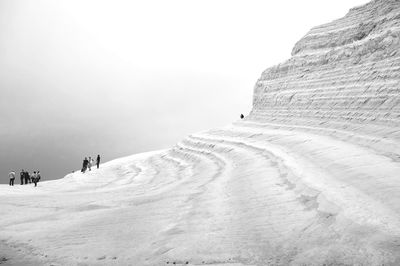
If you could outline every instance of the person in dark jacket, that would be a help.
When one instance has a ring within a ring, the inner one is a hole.
[[[83,161],[83,166],[81,172],[85,173],[86,169],[87,169],[88,165],[89,162],[87,158],[85,156],[85,159]]]
[[[97,170],[99,168],[100,160],[100,155],[98,155],[96,160]]]
[[[37,171],[37,182],[39,182],[41,178],[40,171]]]
[[[24,174],[25,184],[29,184],[27,183],[30,182],[30,176],[28,171],[25,171]]]
[[[20,173],[20,184],[23,185],[25,176],[25,171],[22,169]]]
[[[241,119],[244,119],[244,115],[242,113],[240,116]]]

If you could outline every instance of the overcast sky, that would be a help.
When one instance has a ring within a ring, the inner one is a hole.
[[[30,171],[39,169],[45,179],[55,179],[81,167],[83,157],[101,154],[104,161],[135,153],[169,147],[190,133],[224,125],[238,119],[240,113],[248,113],[251,108],[253,86],[263,70],[289,58],[293,46],[310,28],[345,15],[350,8],[369,2],[364,0],[282,0],[278,1],[240,0],[154,0],[132,1],[108,0],[0,0],[0,182],[6,183],[8,171],[24,168]]]

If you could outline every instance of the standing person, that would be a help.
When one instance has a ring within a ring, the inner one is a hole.
[[[34,174],[30,174],[28,171],[28,180],[29,184],[32,183],[33,175]]]
[[[14,171],[12,171],[9,173],[9,177],[10,179],[9,184],[10,186],[14,186],[14,182],[15,178],[16,175]]]
[[[96,160],[97,170],[99,168],[100,160],[100,155],[98,155]]]
[[[84,171],[85,160],[83,160],[81,172],[83,173]]]
[[[85,173],[86,170],[88,165],[88,160],[86,156],[85,159],[83,161],[83,167],[81,172]]]
[[[25,184],[28,184],[30,177],[29,173],[30,172],[26,171],[24,173]]]
[[[20,184],[23,185],[25,176],[25,171],[22,169],[20,173]]]
[[[34,171],[33,173],[32,182],[35,184],[35,188],[37,186],[37,182],[38,180],[36,171]]]
[[[82,166],[81,172],[84,173],[86,169],[85,170],[86,158],[84,158]]]
[[[85,168],[84,166],[86,172],[86,170],[87,170],[89,162],[86,156],[84,162]]]
[[[91,157],[89,157],[88,162],[88,167],[89,171],[91,171],[92,161]]]
[[[40,171],[37,171],[37,182],[39,182],[41,178]]]

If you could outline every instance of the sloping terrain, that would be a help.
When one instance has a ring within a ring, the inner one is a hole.
[[[100,168],[84,174],[79,173],[71,174],[60,180],[40,183],[39,187],[17,186],[11,191],[7,186],[1,186],[0,230],[3,244],[13,248],[13,257],[49,265],[163,265],[168,263],[226,265],[321,265],[325,264],[364,265],[398,265],[400,261],[400,161],[381,153],[375,146],[384,140],[347,132],[308,127],[288,126],[250,122],[241,122],[227,127],[189,136],[172,149],[153,153],[136,155],[106,163]]]
[[[171,149],[136,155],[112,161],[84,174],[77,172],[58,180],[39,183],[38,187],[18,185],[11,189],[4,185],[0,186],[0,264],[11,265],[242,265],[400,265],[400,56],[400,1],[379,0],[351,10],[344,18],[312,29],[295,47],[291,59],[264,72],[255,87],[253,111],[246,119],[224,127],[190,135]]]

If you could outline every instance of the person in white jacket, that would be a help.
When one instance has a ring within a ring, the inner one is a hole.
[[[9,180],[10,178],[9,184],[10,186],[14,186],[14,182],[15,178],[16,175],[14,171],[11,171],[9,174]]]

